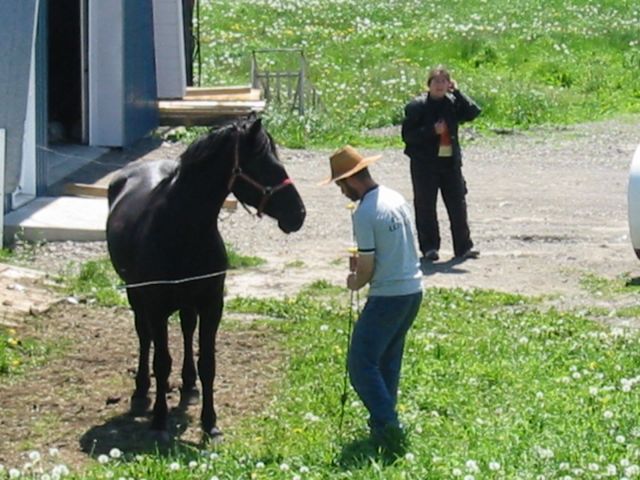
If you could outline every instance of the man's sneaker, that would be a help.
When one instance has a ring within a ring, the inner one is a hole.
[[[423,258],[425,261],[435,261],[439,260],[439,255],[438,250],[434,249],[431,249],[424,253]]]
[[[477,259],[481,253],[477,250],[469,249],[462,254],[457,256],[457,258],[464,259]]]
[[[394,457],[400,457],[405,454],[408,446],[408,440],[405,432],[403,428],[396,425],[388,424],[380,431],[372,432],[372,439],[375,445],[380,448],[383,452]]]

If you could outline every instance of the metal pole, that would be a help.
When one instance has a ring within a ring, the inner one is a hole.
[[[304,115],[305,113],[304,86],[305,88],[305,62],[303,53],[301,50],[300,55],[300,68],[299,91],[299,111],[300,115]]]
[[[6,156],[5,141],[5,129],[0,129],[0,248],[4,246],[4,201],[5,199],[4,190],[5,154]]]

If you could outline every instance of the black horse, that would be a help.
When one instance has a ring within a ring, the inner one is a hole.
[[[178,160],[136,161],[122,169],[108,186],[109,212],[106,231],[109,253],[114,267],[127,286],[127,296],[134,313],[140,351],[135,390],[132,397],[132,412],[145,411],[149,404],[149,357],[151,342],[154,347],[153,366],[157,387],[151,428],[160,432],[160,438],[167,441],[167,404],[168,380],[172,362],[168,346],[168,317],[179,310],[184,343],[184,360],[182,371],[181,403],[197,397],[196,372],[193,356],[193,336],[199,318],[199,347],[198,372],[202,389],[202,427],[205,435],[216,436],[222,434],[217,427],[213,396],[213,385],[215,374],[215,340],[223,309],[223,290],[227,265],[227,253],[217,225],[218,215],[225,199],[231,191],[241,203],[256,207],[258,216],[264,213],[276,219],[281,230],[287,234],[301,229],[305,216],[304,204],[278,158],[273,140],[258,120],[251,118],[221,127],[190,145]]]

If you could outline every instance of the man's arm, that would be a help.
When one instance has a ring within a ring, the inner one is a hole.
[[[370,282],[373,276],[375,255],[373,253],[369,254],[361,254],[357,258],[355,272],[350,273],[347,279],[347,287],[351,290],[358,290]]]

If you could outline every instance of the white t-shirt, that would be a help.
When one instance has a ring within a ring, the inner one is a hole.
[[[422,290],[422,276],[415,246],[410,207],[401,194],[381,185],[369,191],[364,195],[353,215],[353,222],[359,255],[375,255],[373,276],[370,282],[369,296],[398,296],[416,293]]]

